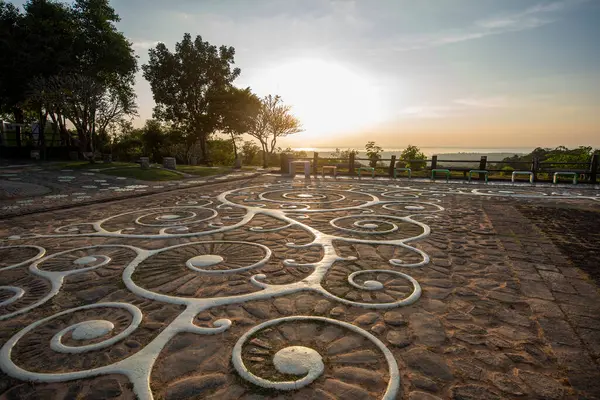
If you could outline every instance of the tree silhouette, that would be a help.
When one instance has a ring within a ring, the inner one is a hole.
[[[199,141],[203,160],[205,164],[209,162],[207,142],[209,136],[217,130],[222,122],[223,110],[222,99],[232,83],[240,74],[240,68],[233,68],[235,51],[233,47],[222,46],[218,48],[198,36],[193,41],[190,34],[186,33],[182,41],[176,44],[175,51],[171,53],[162,42],[149,51],[149,62],[142,66],[144,76],[150,83],[156,105],[154,109],[154,118],[170,122],[185,133],[191,141]]]

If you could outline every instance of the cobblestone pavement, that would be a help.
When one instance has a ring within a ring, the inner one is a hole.
[[[238,178],[255,174],[250,172],[243,172],[220,176],[196,177],[181,180],[148,182],[125,177],[120,177],[102,174],[100,170],[95,169],[81,170],[71,170],[67,169],[59,170],[45,169],[35,165],[0,168],[0,217],[17,215],[55,208],[67,207],[71,205],[88,204],[103,200],[130,197],[150,193],[155,193],[176,188],[193,186],[220,180]]]
[[[46,398],[125,399],[360,399],[600,399],[600,293],[568,245],[586,232],[571,227],[583,224],[598,233],[598,191],[578,188],[469,186],[376,181],[291,180],[273,176],[234,181],[4,220],[0,230],[0,399]],[[587,271],[599,263],[593,241],[586,237],[574,251],[588,250]],[[560,210],[573,210],[567,223]]]

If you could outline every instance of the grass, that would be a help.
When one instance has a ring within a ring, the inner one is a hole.
[[[71,161],[67,162],[52,163],[48,168],[55,169],[103,169],[119,167],[139,167],[139,164],[133,163],[118,162],[108,163],[98,162],[93,164],[88,161]]]
[[[162,168],[157,168],[143,169],[136,165],[137,168],[126,167],[107,170],[102,172],[102,173],[107,175],[125,177],[148,181],[160,181],[179,180],[183,178],[182,175],[176,173]]]
[[[181,172],[198,176],[207,176],[225,174],[234,171],[231,167],[208,167],[204,166],[182,165],[177,165],[177,170]]]

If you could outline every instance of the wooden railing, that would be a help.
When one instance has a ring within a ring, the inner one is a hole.
[[[490,172],[507,172],[496,167],[500,165],[511,166],[514,170],[529,171],[534,174],[534,180],[538,180],[538,174],[547,174],[551,175],[555,172],[565,172],[570,171],[578,173],[584,177],[582,181],[594,184],[598,182],[600,155],[595,153],[588,162],[559,162],[541,161],[535,158],[531,161],[489,161],[485,155],[478,160],[450,160],[438,159],[438,155],[433,155],[431,159],[419,160],[400,160],[393,154],[390,159],[379,159],[377,169],[384,169],[391,178],[394,174],[394,169],[398,161],[415,165],[424,164],[424,169],[429,170],[441,168],[462,172],[466,175],[469,170],[486,170]],[[313,157],[293,157],[288,154],[281,154],[281,172],[285,174],[289,173],[289,161],[294,160],[311,161],[312,173],[317,176],[319,166],[336,164],[345,170],[347,165],[348,174],[353,176],[359,163],[364,161],[368,164],[371,160],[367,158],[358,158],[352,153],[347,160],[336,158],[320,158],[318,152],[314,152]],[[462,163],[462,166],[453,167],[452,164]],[[464,167],[465,163],[473,167]],[[480,173],[480,179],[485,178]]]

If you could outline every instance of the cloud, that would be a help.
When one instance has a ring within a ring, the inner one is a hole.
[[[132,46],[134,50],[146,50],[151,48],[155,46],[160,43],[162,42],[158,41],[144,41],[146,40],[137,41],[133,40],[135,41],[132,41]]]
[[[518,12],[509,13],[475,21],[471,26],[463,29],[457,29],[427,34],[407,36],[397,41],[393,47],[397,51],[408,51],[429,48],[483,38],[488,36],[534,29],[556,22],[559,18],[558,12],[589,0],[562,0],[549,3],[538,4]]]

